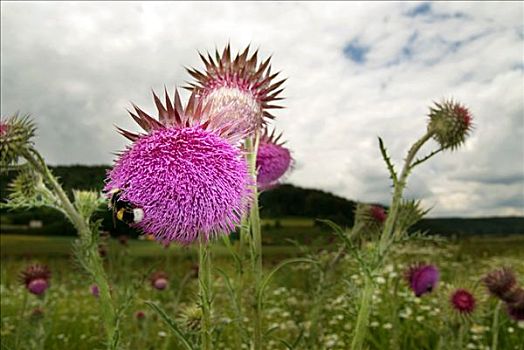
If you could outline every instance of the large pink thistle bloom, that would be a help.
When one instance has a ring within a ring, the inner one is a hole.
[[[249,46],[241,53],[237,54],[235,58],[231,58],[231,50],[228,44],[221,55],[217,50],[215,59],[208,53],[207,58],[201,54],[200,56],[205,66],[205,71],[201,72],[195,69],[188,69],[189,74],[197,80],[188,87],[203,98],[205,103],[209,103],[213,112],[218,112],[229,106],[233,105],[228,114],[228,119],[236,121],[237,128],[251,132],[258,130],[266,123],[266,119],[271,119],[275,117],[267,110],[283,107],[273,104],[274,101],[281,100],[279,96],[283,89],[279,89],[286,79],[274,82],[279,72],[271,74],[270,57],[258,64],[258,50],[249,57]]]
[[[282,134],[275,136],[275,130],[270,135],[266,129],[260,140],[257,154],[256,165],[258,171],[257,176],[257,184],[259,188],[264,189],[271,188],[278,184],[279,179],[290,169],[292,162],[292,158],[289,149],[283,146],[284,142],[279,142]]]
[[[134,225],[145,233],[154,235],[156,239],[165,242],[176,241],[183,244],[193,243],[202,234],[206,240],[221,233],[228,233],[237,225],[246,209],[249,193],[249,177],[245,160],[241,151],[235,144],[246,135],[222,119],[227,110],[212,115],[209,106],[204,104],[193,93],[185,110],[182,107],[179,96],[176,91],[173,105],[166,91],[166,106],[162,104],[155,94],[154,98],[159,112],[159,120],[154,119],[135,106],[136,114],[129,112],[133,118],[149,134],[141,135],[120,129],[120,133],[135,142],[118,159],[114,167],[109,173],[105,191],[117,189],[122,191],[119,199],[143,210],[143,219]]]

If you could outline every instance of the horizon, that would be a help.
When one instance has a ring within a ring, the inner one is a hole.
[[[391,184],[378,148],[377,136],[382,136],[396,165],[402,160],[409,144],[424,132],[429,104],[442,98],[454,97],[470,108],[474,117],[475,129],[460,152],[444,152],[414,172],[407,189],[407,197],[421,199],[425,208],[433,208],[429,216],[446,217],[524,216],[524,62],[521,55],[524,48],[523,3],[452,3],[430,2],[360,3],[332,3],[330,7],[320,3],[108,3],[103,5],[90,3],[28,3],[2,2],[1,83],[1,117],[18,112],[32,114],[38,126],[37,146],[50,164],[107,164],[127,143],[115,130],[114,125],[133,131],[138,129],[126,112],[131,100],[147,112],[155,110],[150,88],[160,92],[165,84],[170,91],[190,79],[183,66],[202,68],[197,52],[213,51],[230,41],[235,52],[250,44],[253,52],[259,46],[261,59],[272,54],[273,67],[287,77],[284,93],[286,109],[277,111],[274,125],[283,132],[295,160],[295,168],[285,180],[297,186],[321,189],[345,198],[358,198],[365,202],[384,202],[388,197]],[[188,94],[181,90],[184,101]]]

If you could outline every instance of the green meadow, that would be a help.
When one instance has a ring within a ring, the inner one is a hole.
[[[484,236],[458,240],[446,240],[438,244],[412,243],[399,247],[386,265],[383,275],[377,276],[367,344],[374,349],[490,349],[496,335],[499,349],[524,349],[524,323],[512,321],[501,307],[497,328],[493,324],[497,301],[490,297],[478,280],[487,272],[499,266],[512,266],[519,277],[524,275],[524,235]],[[0,237],[2,259],[0,292],[1,298],[1,349],[103,349],[103,330],[97,307],[98,299],[91,294],[91,284],[72,256],[73,237],[14,235],[3,233]],[[107,241],[108,253],[105,262],[110,279],[113,296],[119,301],[131,300],[122,312],[122,347],[129,349],[180,349],[180,345],[164,322],[144,302],[157,302],[191,334],[198,338],[197,280],[193,269],[198,259],[196,247],[163,246],[148,240],[130,240],[123,246],[115,237]],[[335,267],[334,278],[319,286],[317,269],[311,264],[295,264],[282,268],[270,282],[264,306],[264,328],[267,333],[265,349],[348,349],[355,320],[357,291],[363,280],[355,262],[347,255]],[[264,220],[264,266],[268,270],[288,257],[314,257],[320,261],[328,261],[336,252],[339,242],[309,219]],[[249,329],[248,319],[237,320],[229,298],[228,279],[235,274],[234,263],[226,246],[219,244],[214,247],[214,325],[217,331],[214,343],[217,349],[248,349],[234,336],[240,321]],[[435,263],[441,271],[441,281],[433,293],[417,299],[407,287],[403,275],[408,265],[418,261]],[[51,286],[42,299],[28,294],[18,280],[19,273],[27,265],[36,262],[47,264],[52,271]],[[465,319],[449,307],[449,292],[462,287],[473,290],[478,307]],[[151,287],[147,276],[158,270],[166,271],[170,278],[167,290],[159,291]],[[320,313],[312,318],[313,306],[324,291]],[[304,232],[311,233],[317,230],[319,238],[315,240],[303,240]],[[143,319],[137,316],[142,311]]]

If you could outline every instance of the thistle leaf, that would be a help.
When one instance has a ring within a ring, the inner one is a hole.
[[[191,345],[189,341],[179,328],[175,321],[168,316],[164,310],[157,305],[151,301],[145,301],[145,304],[149,306],[152,309],[164,320],[184,347],[185,349],[190,350],[195,349]]]
[[[398,181],[398,177],[390,158],[387,153],[387,150],[382,139],[378,136],[380,150],[383,158],[387,166],[390,175],[391,180],[392,178],[393,184],[395,187]]]

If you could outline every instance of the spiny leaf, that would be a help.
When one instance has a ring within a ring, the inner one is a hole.
[[[154,303],[150,301],[145,301],[145,304],[149,306],[152,309],[163,319],[183,345],[185,349],[190,350],[195,349],[191,345],[189,341],[186,337],[178,327],[175,321],[170,318],[165,312],[164,310]]]
[[[390,174],[390,178],[392,179],[394,186],[396,185],[398,181],[398,177],[390,158],[387,153],[387,150],[382,139],[378,136],[380,150],[383,158],[387,166],[388,170]]]

